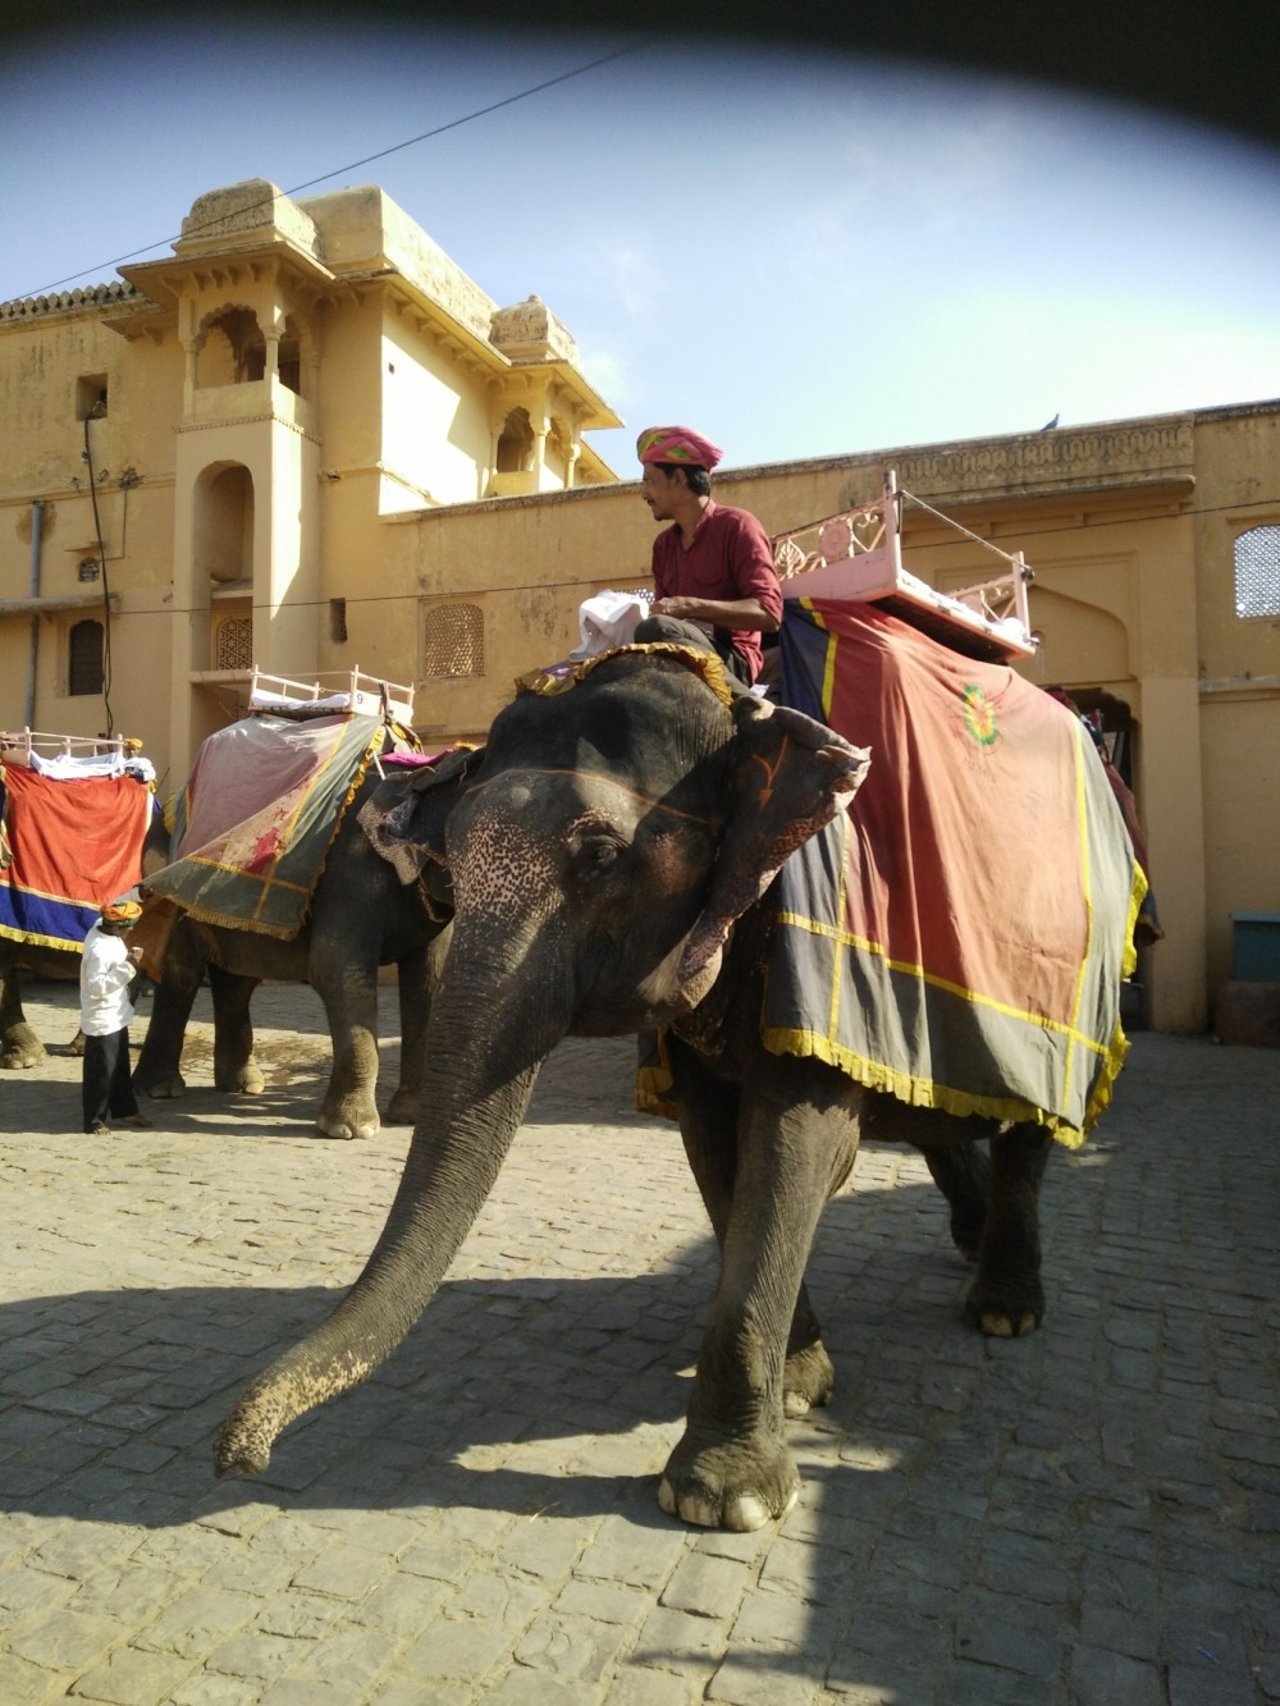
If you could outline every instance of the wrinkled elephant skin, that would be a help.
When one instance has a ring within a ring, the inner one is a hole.
[[[769,907],[758,904],[789,851],[849,803],[868,757],[800,714],[740,698],[729,709],[696,674],[669,658],[629,652],[598,666],[569,694],[519,697],[495,722],[487,748],[468,759],[454,804],[430,780],[382,831],[405,877],[449,878],[455,910],[453,940],[429,1026],[422,1107],[397,1197],[366,1269],[331,1317],[254,1381],[224,1424],[214,1453],[217,1471],[262,1469],[278,1432],[294,1417],[363,1379],[399,1342],[435,1290],[498,1174],[541,1063],[564,1034],[618,1034],[665,1024],[683,1140],[721,1250],[721,1272],[702,1346],[686,1430],[660,1481],[661,1507],[699,1525],[750,1530],[790,1509],[799,1484],[783,1421],[827,1400],[834,1377],[802,1279],[814,1231],[827,1199],[849,1173],[863,1129],[918,1142],[951,1206],[956,1235],[978,1258],[970,1312],[984,1332],[1021,1333],[1042,1314],[1035,1196],[1049,1141],[1044,1132],[924,1116],[860,1090],[823,1061],[767,1054],[758,1036],[761,988],[770,949]],[[992,1137],[990,1162],[971,1163],[973,1137]]]

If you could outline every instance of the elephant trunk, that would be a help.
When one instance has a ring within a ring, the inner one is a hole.
[[[432,1296],[490,1192],[524,1114],[541,1064],[569,1025],[552,1017],[545,984],[532,1001],[523,976],[511,983],[509,958],[505,974],[450,976],[449,966],[433,999],[421,1107],[399,1187],[377,1245],[350,1292],[322,1324],[257,1377],[224,1422],[214,1447],[215,1472],[259,1473],[266,1467],[274,1439],[293,1419],[361,1382],[397,1348]],[[449,963],[458,963],[460,942],[455,940]]]

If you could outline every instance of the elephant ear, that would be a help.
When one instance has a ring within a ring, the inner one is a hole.
[[[414,775],[408,783],[396,778],[382,782],[361,808],[357,819],[374,849],[393,866],[403,885],[415,882],[423,877],[424,866],[440,867],[443,875],[445,826],[465,781],[483,759],[484,748],[459,748]]]
[[[731,763],[728,819],[705,908],[686,941],[679,970],[681,984],[697,975],[724,943],[734,921],[761,898],[788,856],[847,807],[870,767],[870,749],[854,747],[824,725],[795,710],[744,696],[735,705],[736,751]]]

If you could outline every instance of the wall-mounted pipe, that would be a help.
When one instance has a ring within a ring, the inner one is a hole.
[[[36,698],[38,655],[39,615],[33,614],[30,621],[29,651],[24,720],[27,728],[36,726]],[[39,500],[33,500],[31,508],[32,531],[31,540],[29,595],[34,600],[40,597],[43,518],[43,503]]]

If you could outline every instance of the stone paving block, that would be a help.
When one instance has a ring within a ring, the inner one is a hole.
[[[416,1637],[434,1620],[452,1593],[448,1585],[421,1577],[395,1573],[384,1579],[357,1605],[340,1607],[333,1601],[334,1607],[355,1624],[385,1630],[399,1637]]]
[[[295,1573],[292,1579],[293,1586],[301,1590],[330,1595],[345,1600],[359,1600],[386,1574],[391,1562],[386,1556],[367,1552],[362,1548],[341,1544],[329,1547]]]
[[[114,1706],[162,1706],[192,1669],[190,1661],[171,1654],[141,1651],[132,1647],[127,1647],[109,1655],[105,1663],[80,1676],[71,1686],[69,1693],[89,1700],[107,1702]]]
[[[748,1566],[729,1559],[688,1552],[680,1561],[658,1598],[661,1605],[711,1618],[730,1619],[736,1612],[750,1583],[751,1573]]]
[[[0,1653],[0,1698],[9,1706],[45,1706],[46,1702],[66,1697],[66,1679],[12,1653]]]
[[[89,1666],[112,1645],[116,1637],[116,1627],[111,1619],[84,1614],[63,1608],[35,1620],[28,1620],[23,1628],[9,1638],[9,1647],[18,1656],[52,1671],[75,1673]]]
[[[253,1603],[257,1614],[252,1622],[254,1630],[267,1634],[285,1637],[303,1642],[317,1641],[326,1636],[331,1628],[348,1614],[350,1607],[337,1598],[291,1590],[285,1593],[273,1595],[263,1606],[257,1599]]]
[[[77,1591],[77,1584],[71,1579],[20,1565],[0,1571],[0,1611],[4,1627],[11,1632],[33,1619],[40,1617],[65,1605]]]
[[[266,1681],[276,1678],[294,1667],[301,1657],[300,1643],[291,1638],[249,1631],[211,1648],[205,1662],[209,1670],[238,1678]]]
[[[1071,1653],[1068,1700],[1071,1706],[1138,1706],[1165,1706],[1166,1699],[1163,1676],[1159,1666],[1149,1660],[1132,1656],[1110,1644],[1105,1647],[1090,1645],[1086,1637]]]
[[[727,1646],[727,1630],[721,1622],[680,1611],[658,1607],[647,1618],[640,1631],[632,1655],[635,1663],[652,1668],[669,1668],[686,1672],[702,1674],[709,1661],[717,1665]]]
[[[202,1586],[187,1592],[167,1606],[160,1615],[135,1637],[137,1645],[145,1649],[173,1652],[183,1657],[198,1658],[248,1624],[261,1609],[258,1600],[250,1595]]]
[[[552,1674],[564,1683],[589,1684],[598,1679],[631,1639],[631,1632],[626,1627],[573,1614],[552,1611],[536,1618],[514,1646],[513,1655],[516,1662],[533,1670]]]
[[[475,1682],[500,1665],[512,1646],[511,1633],[500,1626],[480,1619],[439,1616],[431,1622],[418,1640],[398,1660],[398,1667],[425,1679],[456,1679],[460,1682]]]
[[[398,1646],[397,1638],[383,1631],[363,1628],[343,1627],[327,1633],[322,1639],[304,1646],[290,1674],[300,1680],[313,1679],[342,1689],[348,1701],[361,1700],[389,1663]]]
[[[583,1577],[622,1582],[641,1587],[657,1587],[664,1581],[687,1544],[684,1531],[673,1526],[642,1528],[618,1516],[610,1515],[604,1518],[590,1547],[575,1568],[575,1573]]]
[[[249,1679],[197,1669],[172,1691],[172,1706],[259,1706],[264,1685],[260,1679]]]
[[[605,1694],[603,1706],[693,1706],[694,1701],[703,1698],[702,1685],[669,1671],[646,1668],[629,1664],[619,1670]]]
[[[1175,1664],[1169,1667],[1167,1675],[1168,1706],[1257,1706],[1258,1694],[1252,1678],[1216,1672],[1206,1668]]]
[[[329,1681],[310,1678],[306,1680],[283,1679],[270,1684],[259,1698],[258,1706],[351,1706],[352,1696],[344,1686]]]
[[[777,1660],[766,1660],[732,1652],[717,1669],[706,1691],[706,1700],[727,1702],[731,1706],[810,1706],[821,1691],[821,1679],[807,1674],[798,1662],[794,1670]]]

